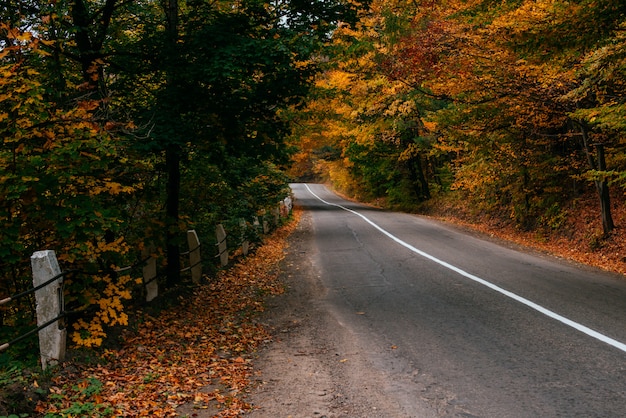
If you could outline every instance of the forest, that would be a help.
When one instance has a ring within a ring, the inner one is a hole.
[[[159,261],[161,285],[169,290],[184,287],[190,279],[181,275],[181,249],[187,229],[195,229],[205,246],[205,257],[212,258],[216,224],[222,224],[234,237],[244,233],[242,229],[290,194],[285,169],[292,151],[285,139],[290,130],[289,115],[303,104],[319,66],[312,58],[324,47],[337,22],[355,22],[359,5],[341,2],[186,0],[7,0],[0,3],[0,291],[4,298],[33,288],[29,257],[37,250],[54,250],[63,270],[78,272],[64,281],[66,311],[76,312],[68,321],[71,344],[88,347],[100,346],[110,327],[129,323],[125,307],[141,296],[140,275],[117,273],[122,267],[138,265],[142,250],[148,248]],[[29,297],[0,307],[1,338],[5,342],[34,326],[34,299]],[[11,354],[16,357],[33,351],[34,340]],[[255,228],[244,228],[251,241],[259,240]],[[215,274],[215,262],[204,263],[206,274]]]
[[[180,272],[181,245],[186,229],[197,229],[202,242],[212,242],[215,224],[222,223],[232,232],[289,194],[288,181],[321,181],[359,199],[414,212],[441,213],[450,210],[503,222],[514,229],[543,238],[564,232],[571,218],[584,218],[589,249],[602,249],[620,227],[613,214],[623,206],[626,171],[625,156],[626,2],[607,0],[373,0],[369,1],[229,0],[2,0],[0,10],[0,291],[8,296],[30,288],[29,257],[35,250],[54,249],[64,267],[85,273],[65,284],[69,304],[84,313],[72,325],[72,343],[88,347],[100,345],[107,327],[128,323],[123,307],[134,299],[135,277],[117,275],[114,269],[137,262],[142,249],[152,245],[163,269],[162,284],[171,289],[186,283]],[[3,330],[18,331],[33,324],[33,304],[29,301],[0,311]],[[581,205],[593,195],[593,211]]]
[[[333,35],[327,70],[316,79],[316,87],[294,132],[299,148],[291,172],[304,178],[322,178],[349,195],[410,211],[421,211],[443,206],[460,209],[467,214],[498,218],[521,231],[538,231],[548,235],[563,228],[569,216],[591,216],[599,228],[598,239],[606,238],[616,227],[611,208],[622,204],[626,177],[624,153],[626,2],[603,0],[514,0],[374,1],[356,26],[341,24]],[[576,212],[576,202],[591,195],[595,196],[594,213]]]
[[[29,256],[38,250],[54,250],[64,270],[76,272],[63,284],[67,308],[76,312],[67,322],[70,345],[87,349],[101,346],[112,328],[129,325],[128,306],[137,306],[140,278],[117,272],[122,266],[136,265],[147,247],[159,261],[159,281],[173,299],[192,288],[187,277],[180,274],[182,245],[188,228],[197,230],[200,241],[212,246],[216,223],[235,235],[289,194],[289,181],[325,182],[349,196],[381,206],[464,221],[486,230],[504,232],[561,251],[561,255],[581,254],[580,260],[626,274],[624,190],[626,186],[626,1],[602,0],[105,0],[0,0],[0,299],[32,288]],[[278,292],[267,272],[265,288],[242,299],[242,278],[251,277],[249,264],[236,270],[238,277],[210,283],[206,328],[209,366],[228,374],[229,367],[247,368],[239,354],[265,338],[232,323],[239,302],[249,312],[259,309],[258,292]],[[33,297],[0,307],[0,344],[36,325]],[[35,338],[0,353],[0,383],[15,382],[14,371],[37,362]],[[83,396],[101,382],[92,377],[67,392]],[[235,356],[216,360],[217,347],[226,337]],[[270,255],[250,259],[262,268],[263,258],[279,260],[283,248],[275,244]],[[218,266],[204,264],[206,277],[216,277]],[[250,240],[261,240],[253,228],[246,228]],[[142,329],[148,342],[154,339],[151,329]],[[181,320],[171,313],[171,327],[177,327]]]

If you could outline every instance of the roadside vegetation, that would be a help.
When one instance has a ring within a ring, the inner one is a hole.
[[[79,272],[65,283],[66,323],[74,359],[61,369],[39,372],[36,338],[27,339],[0,353],[0,414],[67,416],[135,415],[143,410],[173,415],[180,404],[213,409],[223,416],[234,416],[248,407],[240,396],[249,372],[248,355],[268,334],[252,320],[263,305],[257,297],[280,291],[271,277],[283,247],[272,237],[233,270],[221,271],[212,263],[204,264],[205,283],[197,288],[180,272],[185,230],[196,229],[202,243],[212,243],[218,222],[238,237],[287,195],[289,180],[326,182],[347,195],[382,206],[446,219],[493,235],[622,274],[626,273],[626,153],[626,3],[607,0],[448,0],[294,1],[96,0],[0,1],[0,299],[32,288],[29,258],[34,251],[55,249],[63,270]],[[0,344],[36,326],[33,297],[0,306]],[[119,268],[138,265],[147,249],[159,260],[159,285],[166,290],[154,305],[143,305],[137,273],[119,274]],[[260,245],[261,237],[252,231],[245,237]]]
[[[153,305],[190,293],[191,277],[181,273],[186,230],[196,230],[202,247],[204,275],[214,280],[219,270],[214,261],[215,226],[220,223],[233,238],[229,243],[235,248],[244,238],[257,245],[261,240],[255,219],[269,213],[289,194],[288,179],[284,171],[293,150],[284,140],[290,129],[289,114],[303,103],[319,65],[311,58],[319,54],[338,21],[354,22],[359,4],[339,1],[301,2],[154,0],[62,0],[56,1],[14,0],[0,2],[0,300],[32,289],[30,257],[35,251],[54,250],[62,270],[74,272],[63,281],[65,304],[61,326],[67,329],[69,347],[84,350],[84,358],[100,362],[98,351],[114,340],[120,327],[133,327],[142,316],[134,317],[146,294],[140,275],[146,252],[156,258],[160,298]],[[36,334],[0,352],[0,382],[10,395],[2,397],[0,415],[32,405],[53,389],[51,400],[71,392],[78,402],[84,397],[69,386],[43,387],[51,372],[40,373]],[[0,345],[12,341],[37,327],[33,294],[0,305]],[[79,405],[65,416],[89,416],[110,411],[91,398],[92,412]],[[90,397],[107,389],[88,377],[74,384]]]
[[[626,127],[624,123],[626,70],[625,5],[607,0],[599,1],[375,1],[356,26],[343,25],[332,36],[336,55],[329,55],[326,71],[317,77],[316,85],[292,140],[300,146],[291,173],[302,178],[322,178],[349,196],[404,210],[459,217],[465,222],[523,237],[525,242],[548,247],[563,255],[574,249],[601,267],[623,272],[623,212],[626,171],[625,151]]]
[[[68,359],[52,369],[42,372],[35,367],[27,369],[16,363],[0,372],[0,416],[19,417],[111,417],[130,416],[141,417],[202,416],[236,417],[253,407],[245,400],[253,375],[251,361],[255,348],[271,340],[271,331],[258,322],[266,298],[283,293],[285,289],[278,278],[280,261],[284,258],[288,237],[298,224],[300,213],[297,209],[291,218],[264,240],[250,256],[238,259],[232,268],[221,271],[201,285],[190,287],[176,295],[171,293],[161,304],[135,307],[129,311],[132,320],[128,326],[115,328],[101,348],[75,348],[69,352]]]

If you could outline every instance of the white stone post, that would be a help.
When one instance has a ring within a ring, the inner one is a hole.
[[[218,224],[216,228],[216,235],[220,261],[221,266],[224,267],[228,265],[228,260],[229,256],[227,247],[226,236],[227,236],[222,224]]]
[[[242,218],[240,221],[240,226],[242,230],[241,237],[242,240],[241,245],[242,249],[242,253],[245,257],[248,254],[249,250],[249,242],[246,238],[246,233],[247,225],[246,220]]]
[[[293,202],[291,197],[289,196],[288,195],[283,201],[286,208],[287,214],[288,216],[291,212],[293,207]]]
[[[192,283],[200,283],[202,275],[201,255],[200,248],[200,242],[198,238],[197,234],[195,230],[187,230],[187,239],[189,247],[189,262],[192,278]]]
[[[56,276],[60,276],[48,285],[35,292],[37,321],[39,327],[60,315],[64,309],[62,283],[63,279],[54,250],[36,251],[31,257],[31,264],[33,275],[33,285],[36,287],[50,280]],[[61,329],[58,321],[42,329],[38,333],[39,337],[40,351],[42,369],[46,369],[48,365],[54,365],[65,358],[66,342],[66,329]]]
[[[278,205],[272,209],[273,218],[274,222],[274,226],[276,227],[279,225],[280,221],[280,206]]]
[[[151,255],[152,247],[145,247],[142,251],[142,258],[147,259],[142,269],[143,276],[143,280],[146,290],[146,302],[149,302],[155,299],[158,295],[158,281],[156,280],[157,274],[157,265],[156,258]]]

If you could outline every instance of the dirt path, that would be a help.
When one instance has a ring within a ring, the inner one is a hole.
[[[283,279],[287,287],[286,293],[270,300],[263,320],[274,332],[274,341],[259,352],[253,366],[258,371],[247,400],[259,408],[245,415],[256,418],[269,417],[349,417],[353,418],[404,417],[396,400],[388,396],[392,383],[373,368],[357,343],[357,339],[337,321],[325,300],[325,291],[319,283],[317,270],[310,260],[316,250],[311,240],[311,216],[304,212],[299,226],[290,238],[289,252],[283,264]],[[433,412],[425,411],[420,417],[434,416]]]

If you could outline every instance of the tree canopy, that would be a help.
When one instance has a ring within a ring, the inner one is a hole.
[[[154,245],[167,270],[167,286],[174,287],[180,283],[180,243],[186,229],[196,228],[204,242],[212,242],[214,227],[219,221],[239,225],[281,200],[288,192],[287,179],[281,168],[289,161],[290,148],[284,139],[290,131],[288,114],[301,105],[319,68],[318,59],[338,22],[355,22],[360,3],[339,0],[304,2],[296,1],[154,0],[60,0],[49,2],[14,0],[0,2],[0,129],[2,136],[0,151],[0,225],[1,289],[9,295],[30,287],[27,267],[30,253],[44,249],[55,249],[64,267],[90,273],[68,282],[69,306],[86,308],[86,317],[75,322],[74,341],[86,345],[100,344],[104,326],[126,322],[122,303],[131,297],[134,280],[116,273],[117,268],[136,263],[142,248]]]
[[[624,187],[623,63],[624,16],[626,4],[607,1],[449,1],[374,1],[357,25],[343,25],[332,34],[335,54],[330,57],[306,111],[300,114],[304,127],[294,138],[302,147],[294,166],[295,175],[326,177],[337,186],[369,199],[385,198],[390,204],[410,208],[434,195],[459,194],[475,209],[495,213],[507,213],[521,228],[550,227],[561,219],[561,208],[594,184],[602,201],[602,216],[605,234],[612,229],[608,185]]]
[[[194,227],[205,241],[211,241],[214,224],[247,221],[286,195],[288,178],[323,179],[354,195],[412,210],[432,197],[458,196],[472,209],[509,218],[520,228],[557,228],[563,221],[562,207],[590,189],[598,192],[604,233],[613,229],[609,188],[626,188],[625,131],[625,3],[606,0],[444,0],[381,1],[327,0],[310,1],[210,0],[58,0],[50,2],[16,0],[0,2],[0,169],[0,228],[1,286],[8,295],[28,286],[26,263],[33,250],[55,248],[65,266],[92,273],[74,281],[77,306],[100,306],[87,311],[96,319],[78,322],[75,342],[96,345],[104,324],[124,323],[123,305],[133,280],[114,271],[136,261],[140,250],[153,244],[167,269],[167,286],[180,284],[179,245],[185,229]]]

